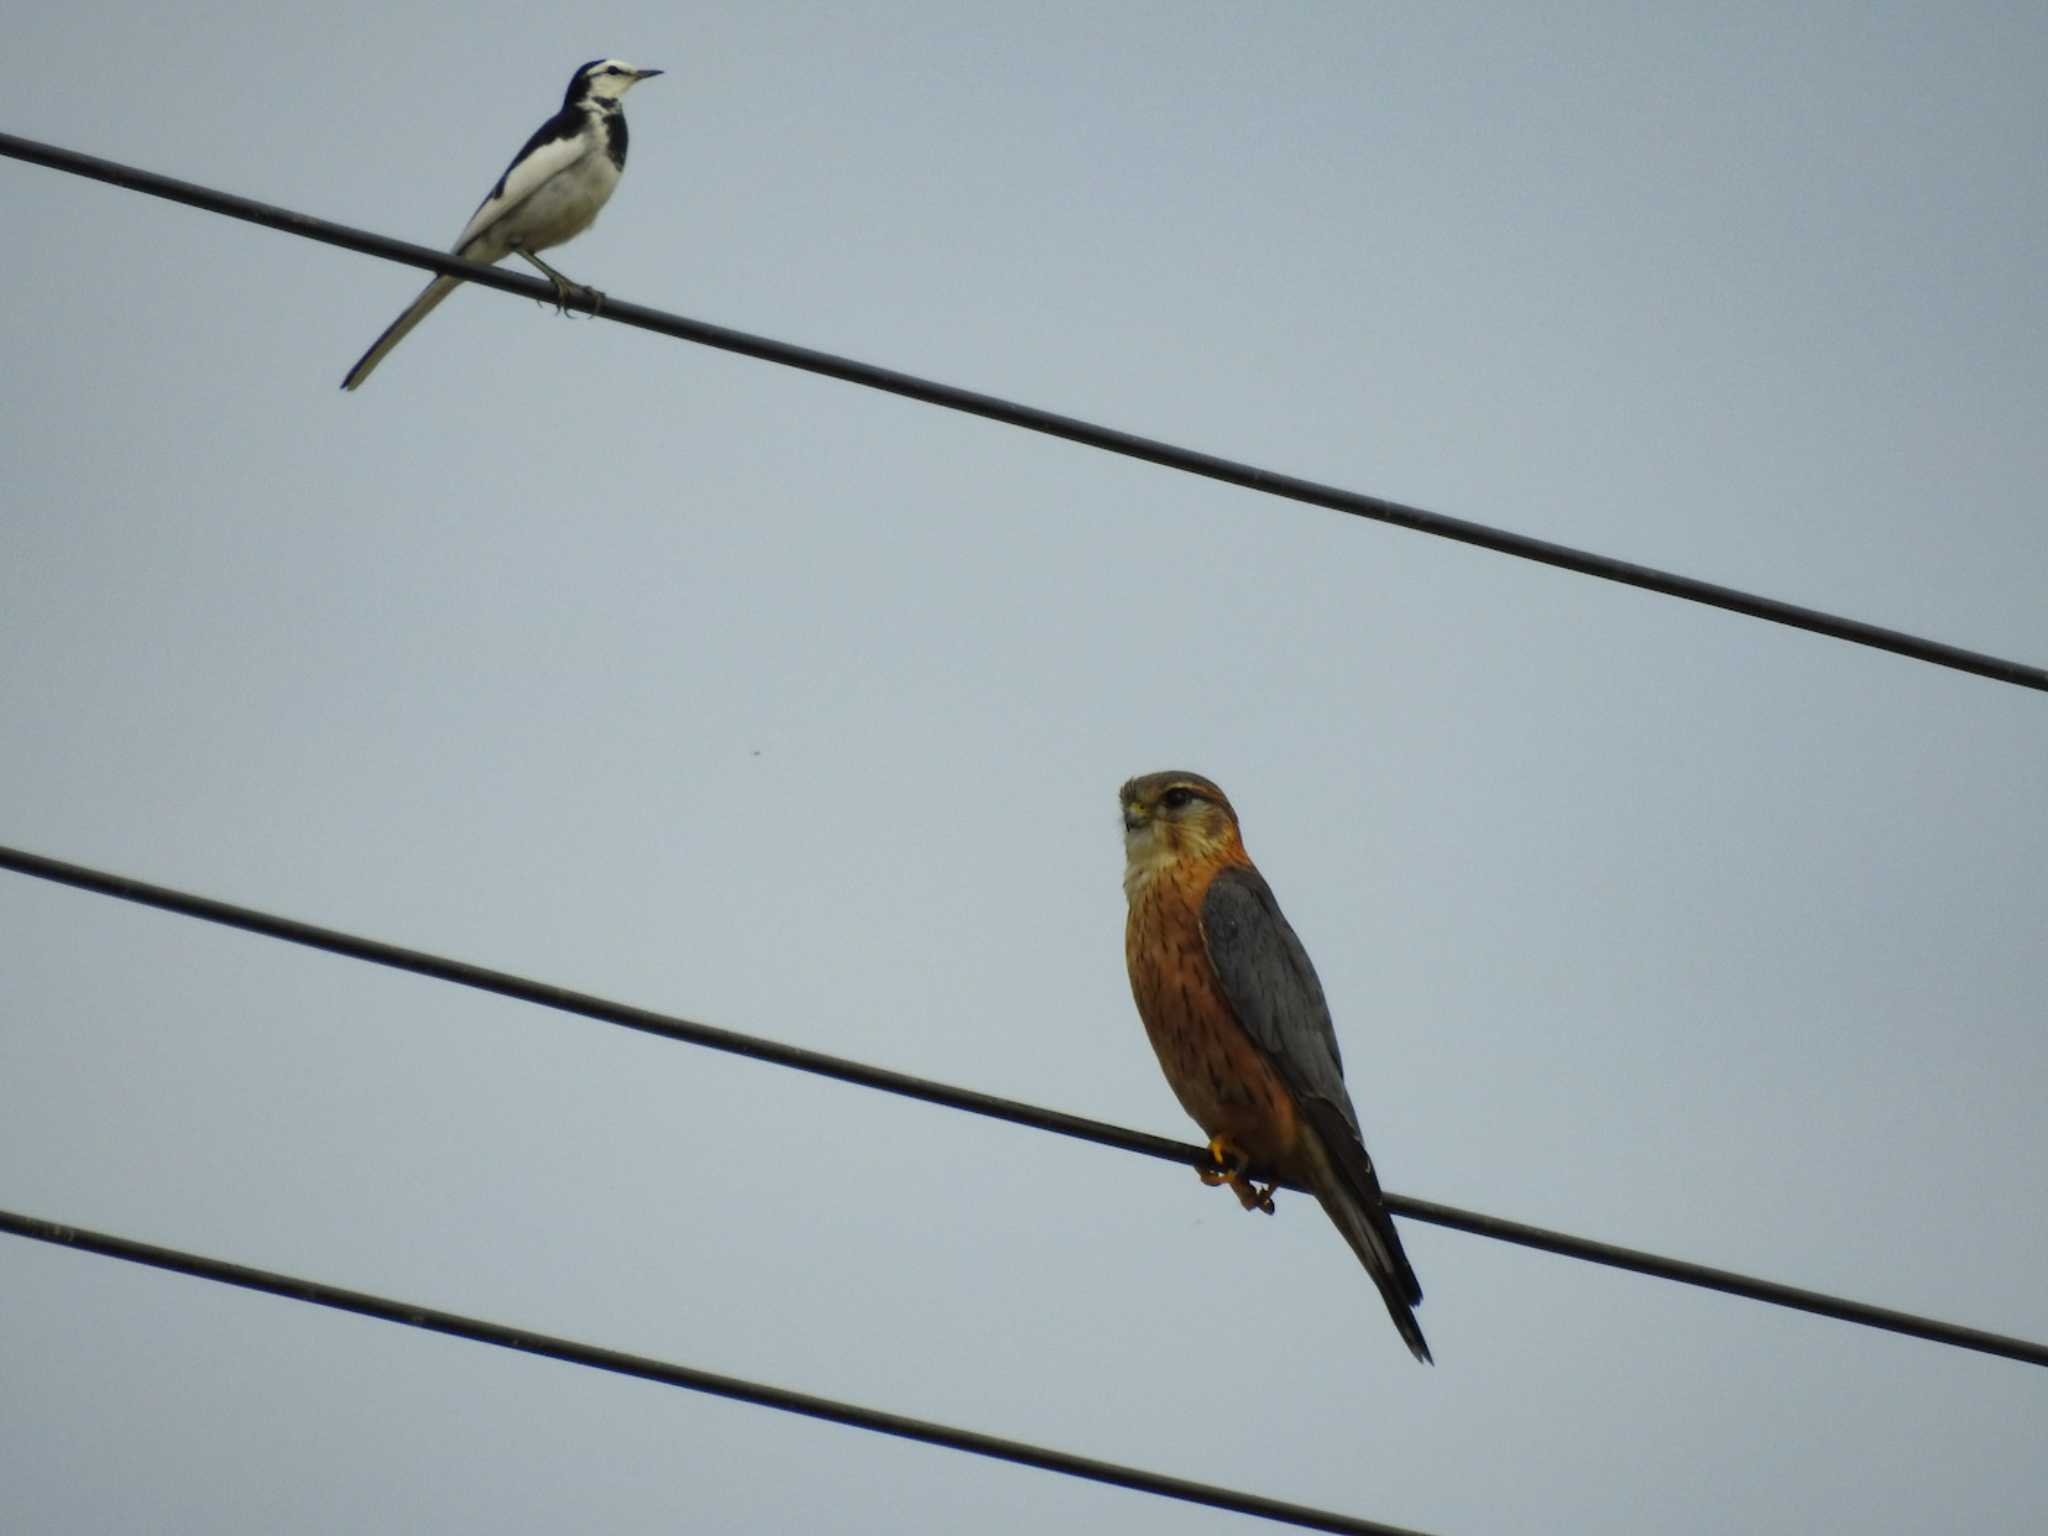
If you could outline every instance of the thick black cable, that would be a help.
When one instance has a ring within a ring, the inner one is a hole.
[[[2048,669],[1972,651],[1887,628],[1234,461],[888,369],[607,297],[600,317],[668,336],[857,384],[1271,495],[1456,541],[2036,690],[2048,691]],[[553,285],[531,275],[469,263],[439,251],[17,136],[0,133],[0,154],[312,239],[546,302],[557,302]]]
[[[1196,1168],[1211,1166],[1207,1148],[644,1009],[487,968],[334,930],[0,845],[0,867],[40,879],[641,1031],[946,1107]],[[2048,1345],[1855,1301],[1390,1192],[1385,1202],[1396,1215],[1546,1252],[2035,1365],[2048,1366]]]
[[[0,1230],[35,1240],[350,1313],[971,1454],[1298,1527],[1361,1536],[1423,1536],[1414,1530],[1210,1484],[1202,1483],[641,1356],[297,1277],[0,1210]]]

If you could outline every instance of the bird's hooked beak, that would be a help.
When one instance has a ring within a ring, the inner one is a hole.
[[[1123,808],[1123,825],[1127,833],[1140,831],[1147,823],[1150,817],[1137,802],[1127,802]]]

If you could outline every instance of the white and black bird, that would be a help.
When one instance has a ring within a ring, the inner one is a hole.
[[[663,73],[657,69],[638,69],[614,58],[585,63],[571,78],[561,110],[535,131],[473,214],[451,249],[453,255],[491,265],[516,252],[552,281],[562,302],[585,292],[538,258],[537,252],[564,243],[588,228],[615,190],[627,159],[628,131],[622,108],[623,97],[637,82]],[[357,389],[386,355],[463,280],[438,275],[377,339],[343,379],[343,390]]]

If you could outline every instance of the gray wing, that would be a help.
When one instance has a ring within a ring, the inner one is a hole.
[[[1341,1057],[1324,992],[1307,954],[1264,878],[1248,867],[1230,867],[1211,880],[1200,914],[1210,964],[1237,1020],[1273,1064],[1301,1106],[1327,1159],[1329,1179],[1316,1181],[1318,1197],[1379,1288],[1395,1324],[1419,1360],[1431,1358],[1411,1311],[1423,1296],[1390,1217],[1343,1078]]]
[[[1272,1060],[1298,1098],[1326,1103],[1340,1115],[1356,1138],[1359,1134],[1354,1110],[1344,1083],[1341,1056],[1323,989],[1306,952],[1262,876],[1249,867],[1229,867],[1212,879],[1202,904],[1202,927],[1210,963],[1238,1020]]]

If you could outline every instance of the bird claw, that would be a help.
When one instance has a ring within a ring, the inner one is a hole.
[[[553,308],[558,316],[572,318],[579,308],[593,318],[602,313],[606,298],[601,291],[569,283],[557,284],[553,300]],[[536,298],[535,302],[545,305],[550,301]]]
[[[599,290],[575,283],[523,246],[514,245],[513,250],[545,277],[553,285],[556,311],[558,315],[568,316],[572,304],[581,304],[593,318],[602,312],[606,298]]]
[[[1250,1157],[1240,1148],[1219,1135],[1210,1141],[1208,1150],[1214,1166],[1196,1169],[1198,1176],[1207,1187],[1228,1184],[1246,1211],[1258,1210],[1270,1215],[1275,1209],[1272,1197],[1278,1183],[1269,1183],[1262,1190],[1247,1175]]]

